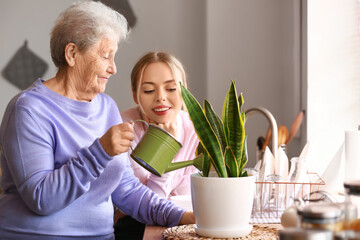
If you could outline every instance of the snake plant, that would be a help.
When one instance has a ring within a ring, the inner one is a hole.
[[[213,166],[219,177],[240,177],[247,176],[247,172],[242,170],[247,162],[247,150],[245,130],[244,125],[245,117],[245,113],[241,111],[244,100],[242,94],[237,98],[235,82],[231,80],[231,85],[224,102],[221,118],[215,113],[210,103],[205,99],[203,108],[188,89],[181,85],[181,94],[193,125],[200,141],[196,151],[196,155],[203,153],[204,157],[204,165],[202,175],[208,177],[211,166]]]

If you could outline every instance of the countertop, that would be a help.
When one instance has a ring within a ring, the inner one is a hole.
[[[163,240],[163,238],[162,234],[167,228],[168,227],[154,226],[146,226],[143,238],[145,240]],[[275,228],[279,230],[283,229],[284,228],[280,225],[282,224],[255,224],[257,225],[265,227]]]

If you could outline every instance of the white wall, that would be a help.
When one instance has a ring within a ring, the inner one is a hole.
[[[229,0],[225,1],[191,0],[153,0],[149,1],[129,0],[137,19],[137,24],[133,29],[128,43],[124,43],[120,46],[116,59],[118,73],[110,79],[106,92],[114,98],[121,111],[134,105],[130,91],[130,71],[137,59],[147,51],[160,50],[172,52],[184,63],[189,77],[190,89],[200,101],[206,96],[219,114],[227,90],[230,85],[230,79],[236,80],[238,91],[244,92],[245,108],[260,106],[268,108],[278,121],[279,125],[283,124],[290,128],[291,123],[296,114],[301,108],[299,101],[299,48],[298,36],[299,26],[298,19],[299,9],[295,4],[300,0]],[[0,1],[0,70],[2,70],[15,52],[27,38],[29,48],[46,60],[50,67],[44,79],[52,77],[55,73],[49,52],[49,32],[58,14],[70,4],[71,0],[54,1],[40,0],[20,0]],[[269,123],[260,115],[251,117],[246,126],[246,130],[249,136],[249,166],[254,165],[256,138],[265,134]],[[0,75],[0,116],[2,116],[8,101],[19,91]],[[289,156],[297,155],[301,147],[300,140],[295,138],[289,147]]]
[[[343,153],[345,130],[356,130],[360,122],[360,54],[360,33],[359,28],[360,2],[356,0],[337,1],[317,0],[308,2],[307,23],[308,31],[307,67],[308,71],[307,77],[308,107],[307,135],[311,145],[310,164],[311,168],[322,175],[329,188],[342,188],[344,170],[342,168],[344,157]]]

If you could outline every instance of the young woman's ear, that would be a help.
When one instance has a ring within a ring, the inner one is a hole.
[[[69,66],[72,67],[75,65],[75,58],[77,54],[78,48],[77,50],[77,46],[73,43],[68,43],[65,47],[65,58]]]
[[[133,91],[133,99],[136,104],[139,104],[137,97],[137,93]]]

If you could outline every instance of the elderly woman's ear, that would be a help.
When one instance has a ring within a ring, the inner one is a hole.
[[[77,46],[73,43],[68,43],[65,47],[65,58],[68,64],[68,66],[73,67],[75,64],[75,57],[77,53],[78,55],[78,50]]]

